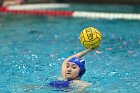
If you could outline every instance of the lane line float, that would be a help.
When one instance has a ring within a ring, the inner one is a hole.
[[[53,16],[64,16],[78,18],[88,18],[95,19],[99,18],[106,19],[120,19],[135,20],[140,20],[140,13],[115,13],[99,12],[93,12],[79,11],[75,11],[59,10],[49,10],[47,9],[54,8],[67,8],[71,5],[67,4],[34,4],[36,5],[32,4],[27,4],[29,5],[20,5],[5,7],[0,7],[0,12],[3,13],[18,14],[22,14],[37,15]],[[48,10],[45,10],[46,9]]]

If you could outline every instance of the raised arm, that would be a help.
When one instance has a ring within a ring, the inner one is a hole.
[[[68,61],[69,60],[74,57],[82,58],[80,57],[82,57],[91,51],[92,51],[92,47],[90,47],[90,48],[80,52],[69,57],[65,60],[64,61],[62,64],[61,73],[63,78],[66,79],[65,74],[66,64]]]

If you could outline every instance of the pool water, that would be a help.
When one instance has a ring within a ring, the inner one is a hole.
[[[86,55],[84,58],[86,61],[86,66],[87,70],[85,74],[82,78],[82,80],[92,83],[92,86],[86,89],[86,93],[140,93],[140,56],[140,31],[139,33],[140,25],[140,20],[125,20],[121,19],[117,20],[95,19],[74,18],[68,17],[35,16],[31,15],[14,15],[2,14],[0,17],[0,89],[1,93],[57,93],[61,91],[53,91],[47,88],[41,88],[40,86],[44,85],[51,81],[61,78],[61,65],[65,58],[73,54],[85,49],[80,43],[79,39],[79,35],[82,30],[83,29],[90,26],[93,26],[97,28],[101,31],[103,37],[101,45],[99,49],[98,49],[101,53],[92,52]],[[73,8],[84,7],[87,9],[87,5],[83,6],[76,6]],[[132,7],[129,7],[127,11],[131,11]],[[136,6],[139,13],[140,7]]]

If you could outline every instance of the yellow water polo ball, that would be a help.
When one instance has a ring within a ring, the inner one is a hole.
[[[93,49],[97,48],[100,44],[102,39],[102,35],[101,35],[100,31],[93,27],[89,27],[84,29],[83,30],[80,34],[80,41],[82,45],[86,48],[90,48],[92,45],[92,49]]]

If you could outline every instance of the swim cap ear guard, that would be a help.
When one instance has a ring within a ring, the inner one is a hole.
[[[80,58],[75,57],[71,58],[68,62],[70,62],[75,63],[80,69],[80,73],[79,71],[78,77],[81,77],[85,72],[86,71],[85,66],[85,61],[82,59]]]
[[[84,69],[80,70],[79,75],[77,76],[81,77],[82,77],[82,76],[86,71],[85,67]]]

